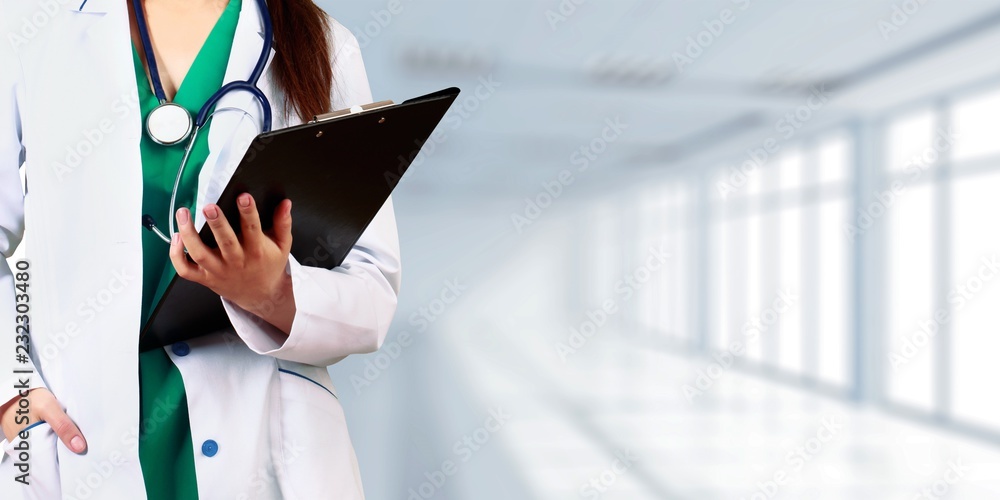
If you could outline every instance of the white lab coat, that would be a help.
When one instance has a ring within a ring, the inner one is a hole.
[[[88,439],[89,451],[81,457],[68,450],[44,423],[33,431],[29,488],[13,482],[16,460],[5,454],[0,461],[0,498],[145,499],[144,483],[138,458],[139,398],[137,345],[142,284],[141,207],[143,185],[139,143],[142,127],[134,73],[126,0],[0,0],[0,243],[1,252],[9,258],[23,237],[30,268],[30,318],[35,375],[31,385],[49,387]],[[289,337],[224,300],[234,328],[189,342],[190,350],[166,348],[182,375],[187,391],[200,499],[361,499],[364,495],[342,408],[325,367],[353,354],[379,349],[395,311],[400,275],[398,240],[391,201],[386,204],[339,269],[326,270],[301,266],[294,258],[289,262],[297,310]],[[211,125],[209,157],[199,179],[198,207],[215,200],[257,132],[261,111],[253,97],[238,92],[223,99],[218,108],[235,107],[246,111],[219,113]],[[331,18],[336,110],[373,101],[356,38]],[[15,397],[13,277],[8,266],[0,264],[0,402]],[[248,78],[262,48],[261,21],[255,2],[244,0],[226,81]],[[266,74],[260,85],[275,107],[275,129],[300,123],[285,119],[280,92]],[[28,191],[23,196],[18,171],[24,165]],[[175,402],[163,401],[162,411],[170,411]],[[199,212],[195,224],[205,223]]]

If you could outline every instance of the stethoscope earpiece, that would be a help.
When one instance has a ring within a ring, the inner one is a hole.
[[[151,231],[157,235],[161,239],[167,243],[171,243],[171,239],[160,230],[156,225],[156,221],[152,216],[148,214],[144,214],[142,217],[142,225],[147,229]]]

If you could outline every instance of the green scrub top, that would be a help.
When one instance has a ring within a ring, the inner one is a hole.
[[[184,382],[179,371],[162,348],[140,354],[140,428],[139,455],[149,500],[198,499],[194,451]],[[209,98],[223,85],[241,8],[241,0],[230,0],[185,77],[173,101],[195,115]],[[168,228],[167,214],[177,171],[183,158],[185,144],[167,147],[156,144],[144,132],[140,143],[143,175],[143,213],[152,215],[162,228]],[[169,246],[150,231],[142,231],[143,269],[142,320],[144,324],[175,272],[168,255]],[[192,207],[197,190],[198,175],[208,155],[208,125],[200,135],[185,170],[178,192],[177,207]],[[159,104],[137,50],[133,44],[133,56],[143,123],[154,108]]]

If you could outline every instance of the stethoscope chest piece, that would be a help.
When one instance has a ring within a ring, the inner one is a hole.
[[[174,103],[166,102],[155,108],[148,116],[146,126],[147,132],[152,140],[158,144],[165,146],[172,146],[180,143],[189,137],[193,128],[193,120],[189,112],[183,107]]]
[[[146,58],[150,78],[156,97],[160,104],[146,118],[145,129],[150,139],[161,146],[172,146],[188,141],[177,172],[171,196],[168,217],[171,235],[175,232],[176,200],[182,177],[201,130],[211,118],[216,105],[229,93],[239,91],[251,93],[259,102],[263,111],[261,132],[271,132],[272,110],[267,97],[258,85],[265,70],[273,45],[273,27],[266,0],[256,0],[263,26],[263,42],[257,64],[247,80],[229,82],[207,100],[196,115],[196,120],[184,107],[168,101],[160,79],[157,63],[145,18],[142,0],[132,0],[137,26]],[[142,220],[143,226],[156,234],[167,243],[172,242],[168,236],[157,228],[155,220],[146,213]]]

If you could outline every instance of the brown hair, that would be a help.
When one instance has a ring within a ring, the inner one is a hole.
[[[276,55],[271,67],[276,82],[284,92],[284,108],[289,115],[294,112],[305,122],[316,116],[331,111],[331,91],[333,84],[333,72],[331,64],[330,26],[324,11],[311,0],[269,0],[267,4],[272,18]]]

